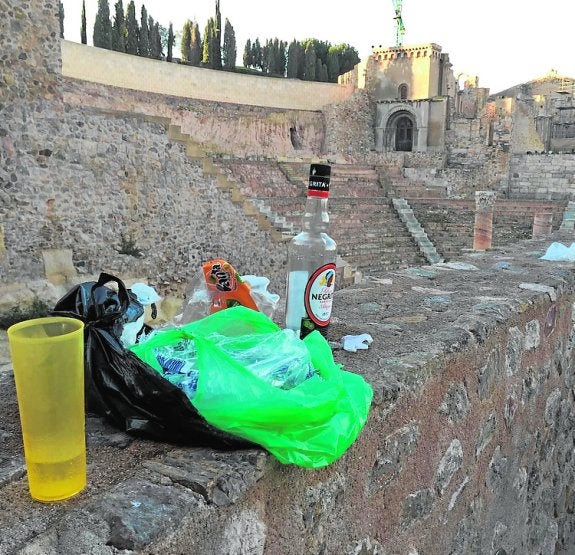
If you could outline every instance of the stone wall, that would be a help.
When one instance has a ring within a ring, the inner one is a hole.
[[[285,264],[285,246],[272,241],[269,233],[259,231],[257,221],[246,217],[241,207],[233,203],[229,195],[218,188],[216,179],[202,171],[202,165],[187,156],[185,146],[169,140],[165,126],[134,116],[112,116],[92,110],[68,107],[65,114],[37,121],[29,120],[25,134],[15,121],[26,121],[26,114],[15,112],[16,119],[8,128],[8,134],[18,154],[18,171],[27,177],[18,181],[18,187],[3,198],[2,213],[5,252],[2,261],[3,275],[10,282],[44,275],[47,253],[64,250],[71,251],[73,268],[82,273],[92,274],[107,271],[123,276],[141,276],[158,285],[188,282],[204,260],[221,257],[232,263],[239,272],[270,276],[276,286],[284,282],[278,277]],[[254,235],[259,237],[259,249],[252,248]]]
[[[575,198],[575,157],[571,154],[523,154],[512,156],[510,163],[509,189],[511,198],[520,198],[568,200]]]
[[[205,153],[216,156],[280,158],[285,157],[308,157],[321,156],[324,148],[325,132],[325,123],[321,112],[307,110],[283,109],[185,98],[64,78],[63,83],[63,97],[66,104],[76,106],[90,106],[114,113],[144,114],[148,116],[166,118],[173,125],[179,125],[181,133],[189,135],[189,139]]]
[[[269,78],[222,71],[214,71],[207,69],[154,60],[88,46],[67,41],[62,41],[62,71],[65,76],[77,79],[119,87],[189,98],[208,100],[214,102],[229,102],[249,105],[288,109],[311,110],[318,110],[327,105],[344,100],[353,94],[353,86],[303,81],[295,79]]]
[[[58,12],[57,4],[52,0],[0,0],[0,40],[2,55],[0,62],[0,111],[8,110],[3,116],[8,118],[10,111],[7,102],[31,101],[35,99],[48,99],[53,100],[58,97],[58,87],[61,77],[61,63]]]
[[[0,334],[0,411],[4,416],[0,429],[4,457],[0,459],[0,552],[8,554],[57,553],[61,555],[131,553],[188,553],[244,555],[306,554],[377,555],[388,553],[420,555],[512,553],[551,555],[569,555],[575,546],[574,441],[574,372],[575,276],[571,263],[544,262],[532,254],[544,252],[550,240],[570,241],[570,234],[544,240],[521,242],[502,250],[469,254],[453,263],[395,271],[375,283],[359,285],[335,292],[333,321],[328,338],[333,342],[335,359],[349,371],[360,373],[375,389],[368,424],[346,454],[327,468],[312,470],[283,465],[261,450],[223,452],[210,449],[187,448],[135,439],[92,417],[88,419],[89,488],[70,502],[50,505],[35,503],[29,498],[23,468],[13,382],[4,340]],[[375,339],[368,349],[352,353],[335,348],[343,335],[369,333]]]
[[[366,91],[357,91],[351,98],[345,101],[325,107],[323,111],[326,127],[324,149],[328,156],[336,157],[340,155],[349,162],[366,159],[366,154],[374,149],[375,145],[373,123],[375,119],[375,107]]]

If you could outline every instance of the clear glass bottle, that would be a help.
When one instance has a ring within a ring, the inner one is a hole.
[[[311,164],[305,212],[302,222],[302,231],[292,239],[288,246],[288,266],[285,327],[291,329],[302,338],[317,328],[325,337],[330,320],[335,283],[336,263],[336,242],[327,234],[329,223],[327,204],[329,193],[331,166],[323,164]]]

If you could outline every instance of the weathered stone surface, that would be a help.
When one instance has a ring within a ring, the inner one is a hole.
[[[412,423],[401,428],[385,438],[380,449],[378,449],[374,466],[370,474],[370,489],[379,489],[383,488],[391,481],[399,478],[408,458],[417,448],[419,436],[419,427],[416,423]]]
[[[24,475],[26,470],[23,457],[19,456],[15,457],[10,457],[0,456],[0,487],[8,483],[16,480],[20,478]],[[2,435],[0,435],[0,446],[3,440]]]
[[[497,414],[493,411],[481,427],[475,450],[476,458],[480,455],[490,442],[493,437],[498,429],[498,423]]]
[[[440,413],[446,415],[451,423],[457,423],[464,419],[468,415],[470,408],[470,403],[466,387],[464,383],[459,383],[451,385],[443,400],[439,410]]]
[[[407,526],[420,519],[430,514],[436,499],[435,493],[430,489],[418,491],[407,496],[404,502],[402,514],[403,520],[403,524]]]
[[[505,367],[507,376],[513,376],[517,371],[521,363],[523,351],[523,345],[524,337],[522,332],[516,327],[514,327],[509,330],[509,340],[507,346]]]
[[[181,488],[161,486],[137,479],[131,479],[119,485],[112,490],[93,502],[88,507],[90,511],[108,525],[109,533],[106,543],[120,550],[138,550],[147,545],[161,534],[165,534],[193,507],[199,507],[198,499],[189,492]]]
[[[493,392],[497,384],[497,380],[499,377],[499,372],[501,367],[500,358],[500,351],[497,349],[491,351],[488,356],[486,364],[480,368],[478,375],[478,395],[481,400],[486,400]]]
[[[182,450],[169,452],[162,461],[149,461],[144,463],[146,467],[167,477],[174,482],[182,485],[201,495],[207,503],[212,503],[218,506],[224,506],[236,503],[241,496],[262,477],[266,457],[263,451],[254,450],[233,452],[224,458],[209,450],[195,450],[191,452]]]
[[[463,462],[463,449],[461,443],[458,439],[454,439],[443,456],[436,471],[435,486],[436,493],[440,496],[444,494],[456,472],[459,470]]]

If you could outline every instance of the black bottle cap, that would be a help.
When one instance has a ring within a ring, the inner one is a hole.
[[[331,166],[326,164],[310,164],[310,180],[314,177],[324,177],[329,180],[331,173]]]

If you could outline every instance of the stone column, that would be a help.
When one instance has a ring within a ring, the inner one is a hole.
[[[532,233],[532,238],[543,237],[551,234],[552,232],[553,216],[552,212],[537,212],[534,216],[533,226]]]
[[[492,247],[492,230],[493,208],[496,198],[496,193],[491,191],[476,191],[475,195],[476,203],[476,208],[474,229],[473,246],[473,250],[486,250]]]

